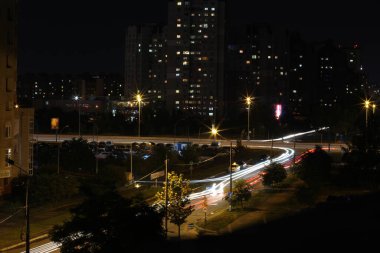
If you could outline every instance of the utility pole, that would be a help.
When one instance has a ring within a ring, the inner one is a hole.
[[[134,180],[133,173],[133,159],[132,161],[133,157],[132,150],[133,143],[131,143],[130,152],[130,167],[132,182],[132,184]]]
[[[165,184],[166,182],[165,189],[165,233],[166,239],[168,236],[168,186],[169,188],[168,181],[168,160],[166,156],[165,163]]]
[[[30,180],[30,176],[29,171],[27,171],[21,168],[20,166],[16,165],[14,161],[8,158],[6,158],[6,162],[16,167],[22,171],[26,174],[26,185],[25,204],[25,212],[26,226],[25,251],[26,253],[30,253],[30,220],[29,201],[29,192]]]
[[[190,181],[192,178],[193,164],[193,161],[190,161],[190,168],[189,166],[190,174]]]
[[[230,141],[230,184],[229,201],[229,211],[232,211],[232,141]]]
[[[293,165],[295,165],[296,155],[296,149],[295,151],[296,143],[296,139],[294,135],[293,142],[293,147],[294,151],[293,160]]]
[[[26,253],[30,253],[30,220],[29,203],[29,192],[30,178],[29,173],[28,173],[26,181],[26,192],[25,207],[26,225]]]
[[[273,153],[274,140],[273,139],[273,133],[271,133],[271,147],[270,160],[271,164],[272,163]]]

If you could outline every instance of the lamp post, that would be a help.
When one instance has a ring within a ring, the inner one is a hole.
[[[247,107],[248,105],[247,112],[248,110],[247,117],[248,117],[247,122],[247,131],[248,129],[247,136],[247,140],[250,141],[250,109],[252,102],[252,97],[246,97],[245,99]]]
[[[232,141],[230,141],[230,183],[229,200],[229,211],[232,211]]]
[[[232,140],[230,140],[230,151],[229,168],[229,181],[230,187],[228,195],[229,197],[229,211],[232,211],[232,191],[233,193],[232,186],[233,182],[232,181],[232,177],[233,167],[238,165],[236,163],[232,163]],[[218,130],[214,125],[212,125],[211,132],[215,139],[216,141],[216,136],[217,136],[219,131]]]
[[[134,182],[133,171],[133,152],[132,154],[133,143],[131,143],[130,150],[130,166],[131,180],[132,184]]]
[[[168,160],[166,155],[165,164],[165,235],[166,239],[168,236],[168,189],[169,185],[168,180]]]
[[[215,136],[214,137],[215,142],[218,134],[218,130],[213,123],[211,130],[211,135]]]
[[[370,102],[369,100],[365,100],[364,103],[364,105],[366,113],[366,120],[365,118],[366,122],[365,120],[366,124],[366,129],[368,126],[368,110],[370,106]]]
[[[80,102],[80,97],[78,96],[74,96],[74,100],[77,101],[78,111],[78,136],[81,137],[81,117],[80,104],[79,100]]]
[[[376,105],[374,102],[372,105],[373,115],[375,113]]]
[[[142,95],[139,93],[137,93],[135,99],[136,97],[136,100],[138,104],[138,114],[139,112],[138,117],[138,137],[140,137],[140,131],[141,115],[141,109]]]
[[[68,125],[64,126],[60,131],[58,135],[57,133],[57,139],[56,137],[57,143],[57,174],[61,173],[60,172],[60,143],[58,143],[59,137],[59,136],[63,131],[66,128],[70,126]]]
[[[6,162],[16,167],[26,174],[26,184],[25,203],[25,212],[26,226],[25,251],[26,253],[30,253],[30,221],[29,202],[29,190],[30,180],[30,176],[29,172],[21,168],[20,166],[16,165],[14,161],[8,158],[6,158]]]

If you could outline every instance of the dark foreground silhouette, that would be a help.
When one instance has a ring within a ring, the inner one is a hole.
[[[336,252],[376,252],[379,247],[380,223],[380,192],[358,196],[331,197],[324,203],[318,205],[314,208],[302,211],[296,215],[261,225],[254,226],[234,233],[229,235],[213,237],[202,237],[197,240],[193,240],[177,242],[173,242],[166,246],[166,252],[190,252],[194,253],[205,252],[209,253],[214,252],[258,252],[259,249],[262,252]]]

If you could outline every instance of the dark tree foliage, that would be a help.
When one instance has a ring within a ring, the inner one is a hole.
[[[251,192],[252,188],[252,186],[243,179],[239,179],[239,180],[234,181],[233,186],[232,195],[231,197],[227,195],[224,200],[231,201],[232,206],[234,206],[238,203],[240,203],[241,207],[244,208],[243,203],[245,202],[243,201],[248,201],[252,196]]]
[[[60,201],[69,199],[78,195],[79,193],[79,184],[76,178],[69,176],[60,175],[54,174],[43,173],[39,173],[30,178],[29,196],[31,205],[37,205],[49,203],[56,203]],[[25,175],[21,177],[17,177],[12,180],[12,200],[23,202],[25,199],[25,184],[26,180]]]
[[[249,151],[246,146],[243,145],[241,140],[237,140],[236,142],[235,153],[235,157],[234,155],[235,160],[244,160],[242,159],[246,158],[248,151]]]
[[[324,183],[329,180],[330,176],[331,166],[331,158],[321,147],[317,146],[313,151],[308,153],[301,162],[298,166],[296,166],[294,170],[298,177],[304,181],[309,185],[320,185]]]
[[[190,145],[182,151],[182,159],[181,159],[184,163],[188,164],[192,161],[193,163],[198,162],[199,158],[199,153],[196,148],[195,146],[190,146]]]
[[[278,163],[272,163],[265,169],[265,173],[263,176],[263,184],[267,186],[276,184],[281,182],[286,179],[287,175],[287,173],[283,165],[282,165]]]
[[[62,143],[60,159],[61,163],[63,169],[76,172],[95,172],[95,158],[87,141],[81,138],[74,138],[69,141],[65,141]]]
[[[82,252],[91,253],[138,252],[147,252],[155,248],[159,248],[161,243],[163,242],[162,215],[144,202],[139,199],[125,199],[119,195],[114,191],[107,191],[100,194],[92,192],[84,202],[77,207],[71,210],[72,216],[71,220],[66,222],[62,225],[55,226],[51,232],[51,237],[53,241],[62,243],[61,252],[66,253]]]

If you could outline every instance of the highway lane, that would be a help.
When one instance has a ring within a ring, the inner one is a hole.
[[[91,141],[111,141],[115,144],[122,144],[127,145],[135,142],[139,143],[146,142],[173,144],[177,142],[189,142],[196,143],[201,145],[206,144],[210,145],[213,139],[209,138],[198,138],[166,137],[147,137],[125,136],[99,136],[94,138],[92,135],[83,135],[82,138]],[[298,142],[300,141],[293,142],[292,138],[289,138],[289,136],[285,136],[284,138],[278,138],[271,140],[252,140],[250,141],[242,140],[242,144],[251,147],[257,147],[261,146],[269,149],[272,145],[277,146],[296,149],[305,150],[313,148],[317,145],[325,147],[331,146],[329,147],[333,150],[339,150],[340,152],[341,147],[346,147],[346,144],[342,143],[313,142]],[[56,135],[52,134],[34,134],[34,140],[40,142],[56,142]],[[220,139],[221,140],[216,140],[223,146],[229,146],[232,141],[233,145],[236,145],[236,140],[224,140]],[[70,140],[79,136],[77,135],[60,135],[58,141]],[[299,138],[304,135],[304,136],[313,134],[309,132],[299,133],[296,138]]]

